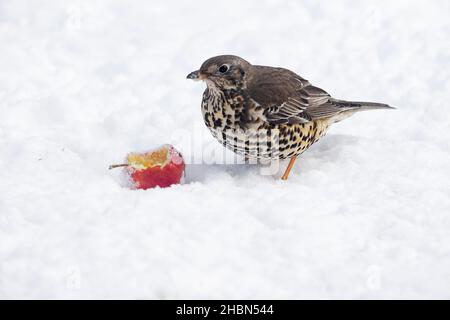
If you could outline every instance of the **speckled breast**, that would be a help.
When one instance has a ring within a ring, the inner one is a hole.
[[[259,112],[257,117],[248,114],[250,106],[246,105],[246,101],[239,95],[234,95],[227,92],[215,91],[207,89],[203,95],[202,108],[202,112],[205,124],[209,129],[214,137],[223,145],[234,152],[250,159],[284,159],[299,155],[326,134],[329,124],[327,120],[319,120],[298,124],[289,124],[277,125],[269,124],[261,117]],[[248,126],[249,117],[252,125]]]

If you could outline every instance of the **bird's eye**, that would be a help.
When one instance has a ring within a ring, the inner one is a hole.
[[[220,65],[219,72],[223,73],[226,73],[229,69],[230,68],[226,65],[222,65],[221,67]]]

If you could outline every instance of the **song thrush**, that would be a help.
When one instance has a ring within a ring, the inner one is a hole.
[[[238,56],[223,55],[207,59],[197,71],[191,72],[186,78],[205,81],[207,86],[204,92],[201,108],[205,124],[216,139],[229,149],[250,159],[291,159],[282,177],[283,181],[287,179],[297,157],[325,134],[331,124],[344,119],[359,111],[375,109],[392,109],[392,107],[381,103],[347,101],[332,98],[329,94],[293,72],[283,68],[253,65]]]

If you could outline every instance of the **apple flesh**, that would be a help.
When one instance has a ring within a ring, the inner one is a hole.
[[[175,184],[179,184],[183,175],[185,168],[185,164],[182,155],[172,145],[165,145],[157,149],[144,153],[131,153],[127,155],[126,164],[112,165],[111,164],[110,169],[120,167],[125,167],[127,175],[130,179],[134,188],[139,189],[147,189],[157,187],[165,188]]]

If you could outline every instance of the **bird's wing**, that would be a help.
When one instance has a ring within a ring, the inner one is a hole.
[[[357,106],[347,105],[343,105],[331,97],[328,93],[321,89],[312,85],[306,80],[286,69],[266,67],[256,67],[252,75],[247,84],[247,88],[249,96],[254,102],[264,108],[264,113],[268,122],[274,124],[299,123],[309,122],[309,121],[332,116],[344,111],[352,109]]]

